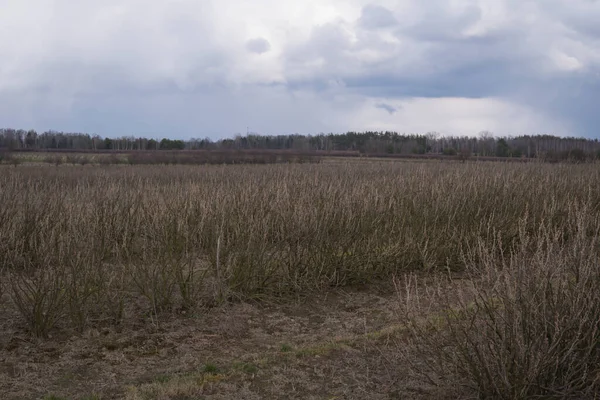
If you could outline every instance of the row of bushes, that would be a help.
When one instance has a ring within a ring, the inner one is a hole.
[[[107,310],[114,309],[114,296],[118,294],[124,303],[133,304],[137,295],[146,298],[154,311],[227,299],[286,294],[373,281],[406,270],[462,269],[462,252],[480,241],[501,240],[505,250],[519,238],[519,228],[535,233],[541,220],[559,228],[570,223],[570,209],[587,202],[590,220],[596,217],[600,199],[600,174],[591,166],[437,164],[370,164],[342,165],[213,166],[201,169],[182,166],[108,169],[100,168],[15,168],[0,176],[0,266],[10,269],[10,288],[15,304],[24,303],[14,296],[33,285],[37,294],[73,295],[73,306],[89,306],[96,311],[84,311],[83,322],[93,322]],[[50,315],[43,300],[20,307],[33,331],[42,334],[52,327],[37,321],[38,315]],[[76,286],[62,293],[67,284]],[[80,296],[92,296],[85,303]],[[107,303],[105,310],[94,308]]]
[[[287,163],[319,163],[324,156],[341,157],[356,157],[361,155],[355,152],[315,152],[311,153],[287,151],[278,151],[227,150],[223,151],[175,151],[93,152],[78,154],[70,152],[49,153],[39,159],[43,162],[56,165],[65,164],[76,164],[80,165],[93,164],[154,164],[158,165],[175,164],[191,165],[214,164],[264,164]],[[533,159],[514,157],[489,157],[473,156],[470,151],[464,151],[458,152],[451,148],[445,148],[443,154],[429,154],[423,155],[413,154],[405,155],[383,154],[372,154],[371,157],[396,158],[419,158],[445,160],[457,160],[464,161],[474,159],[480,161],[508,160],[525,162],[537,159]],[[550,163],[557,163],[561,162],[574,163],[594,162],[598,160],[595,154],[587,153],[579,149],[574,149],[566,151],[544,153],[537,160]],[[0,163],[18,165],[26,158],[20,158],[5,150],[0,149]],[[34,154],[43,154],[43,152],[38,152]]]
[[[201,164],[265,164],[288,163],[316,163],[320,161],[320,157],[315,155],[299,154],[284,152],[279,153],[273,152],[264,153],[258,152],[224,151],[216,151],[212,152],[204,151],[198,151],[194,152],[135,152],[127,155],[127,162],[130,164],[186,164],[190,165]]]
[[[0,164],[7,163],[5,164],[10,164],[14,165],[19,164],[19,159],[6,150],[2,149],[0,149]]]
[[[546,153],[541,157],[544,161],[552,163],[565,162],[577,163],[592,162],[600,159],[600,151],[596,154],[592,153],[587,153],[580,149],[570,149],[572,150],[555,151],[551,151]]]
[[[91,164],[102,164],[106,165],[121,164],[170,165],[180,164],[185,165],[224,164],[265,164],[288,163],[319,163],[321,159],[320,155],[288,152],[253,152],[231,151],[191,151],[187,152],[169,151],[143,151],[121,154],[114,153],[106,154],[48,154],[39,160],[52,165],[70,164],[84,165]],[[18,164],[24,160],[7,152],[0,152],[0,162]]]

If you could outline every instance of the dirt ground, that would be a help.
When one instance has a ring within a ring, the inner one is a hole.
[[[118,329],[90,330],[82,334],[59,332],[49,339],[41,340],[33,339],[22,330],[8,328],[15,324],[6,318],[0,322],[0,398],[5,399],[219,399],[377,399],[440,398],[416,380],[402,353],[403,342],[402,325],[398,324],[399,300],[391,284],[357,290],[337,290],[324,294],[282,303],[230,304],[177,317],[162,317],[158,321],[148,318],[128,322]]]

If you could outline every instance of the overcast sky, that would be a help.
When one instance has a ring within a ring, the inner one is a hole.
[[[600,134],[600,1],[585,0],[169,0],[0,0],[0,126],[7,127],[80,131],[110,136],[125,135],[216,138],[253,131],[265,134],[338,132],[369,129],[419,133],[434,132],[473,135],[485,129],[498,135],[547,133],[593,137]]]

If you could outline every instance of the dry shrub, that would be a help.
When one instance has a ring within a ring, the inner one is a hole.
[[[14,166],[20,165],[23,160],[7,149],[4,149],[0,148],[0,165],[4,163]]]
[[[66,157],[66,163],[69,164],[78,164],[81,156],[72,154],[67,154]]]
[[[288,151],[268,151],[234,150],[198,151],[171,151],[162,150],[158,151],[140,151],[132,152],[127,155],[128,162],[133,165],[138,164],[173,165],[177,164],[188,165],[223,164],[264,164],[287,163],[319,163],[321,158],[318,154],[299,153]]]
[[[9,292],[13,303],[23,318],[32,333],[36,336],[43,337],[47,336],[50,331],[63,316],[65,311],[66,295],[64,288],[65,278],[58,269],[49,268],[47,269],[38,269],[28,272],[30,273],[9,274],[8,279],[11,291]]]
[[[442,291],[429,291],[428,300],[445,307],[445,311],[426,318],[417,317],[420,306],[413,286],[407,309],[412,342],[417,349],[415,369],[431,383],[448,388],[459,385],[482,398],[516,399],[531,398],[596,398],[600,395],[600,304],[599,219],[591,198],[585,204],[574,202],[565,211],[569,218],[559,229],[546,221],[539,221],[537,232],[528,232],[528,220],[520,220],[519,241],[505,251],[500,239],[488,243],[481,239],[465,255],[470,284],[456,284],[450,295],[441,296]]]
[[[0,259],[15,283],[7,290],[12,297],[36,275],[23,268],[59,278],[66,308],[56,323],[80,329],[95,324],[117,323],[132,316],[163,313],[233,299],[259,298],[322,290],[332,286],[361,285],[407,271],[464,270],[463,254],[469,254],[472,264],[485,255],[473,250],[479,242],[498,253],[507,253],[528,238],[534,242],[542,237],[541,222],[550,230],[565,232],[563,242],[572,243],[575,230],[564,229],[572,223],[572,204],[586,204],[588,218],[597,218],[600,202],[600,171],[592,165],[537,165],[454,163],[372,163],[199,166],[99,166],[87,168],[54,168],[40,167],[6,168],[0,176]],[[21,307],[24,320],[31,320],[26,307]],[[48,330],[31,326],[32,331]]]
[[[95,162],[101,165],[106,165],[125,164],[129,163],[129,160],[123,157],[120,157],[119,154],[113,153],[109,153],[111,154],[100,154],[96,157]]]
[[[151,306],[152,312],[157,313],[175,308],[187,308],[192,307],[198,303],[202,285],[203,272],[196,269],[191,261],[166,259],[161,256],[155,259],[129,265],[128,270],[131,275],[131,281],[136,292],[147,300]]]
[[[53,164],[57,166],[63,163],[64,161],[63,157],[62,155],[52,154],[44,157],[44,162],[51,164]]]
[[[97,267],[95,278],[96,290],[91,292],[91,299],[89,303],[94,306],[87,309],[90,311],[87,315],[88,319],[92,318],[92,322],[96,325],[120,325],[125,317],[126,307],[127,303],[131,302],[131,283],[129,279],[129,273],[124,267],[107,264],[102,264]]]
[[[91,163],[92,159],[89,155],[83,154],[67,154],[66,159],[66,163],[69,164],[75,165],[76,164],[83,165],[81,166]],[[54,156],[57,157],[61,157],[59,156]]]
[[[97,314],[98,300],[97,295],[104,285],[103,279],[104,277],[101,273],[101,268],[95,260],[93,256],[80,251],[68,259],[62,269],[66,274],[66,280],[63,284],[63,290],[65,290],[68,315],[72,326],[81,333],[87,327],[90,320]]]

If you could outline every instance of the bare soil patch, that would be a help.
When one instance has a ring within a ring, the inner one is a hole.
[[[4,320],[0,329],[5,333],[0,340],[0,391],[5,399],[42,398],[77,399],[107,399],[118,398],[141,399],[244,398],[315,398],[403,398],[409,393],[414,398],[417,394],[411,386],[409,369],[397,361],[397,322],[398,300],[391,284],[364,290],[338,290],[317,296],[284,303],[236,303],[175,317],[166,315],[157,323],[150,320],[129,321],[118,327],[89,330],[82,335],[62,330],[49,339],[34,340],[23,330],[9,328],[15,323]]]

